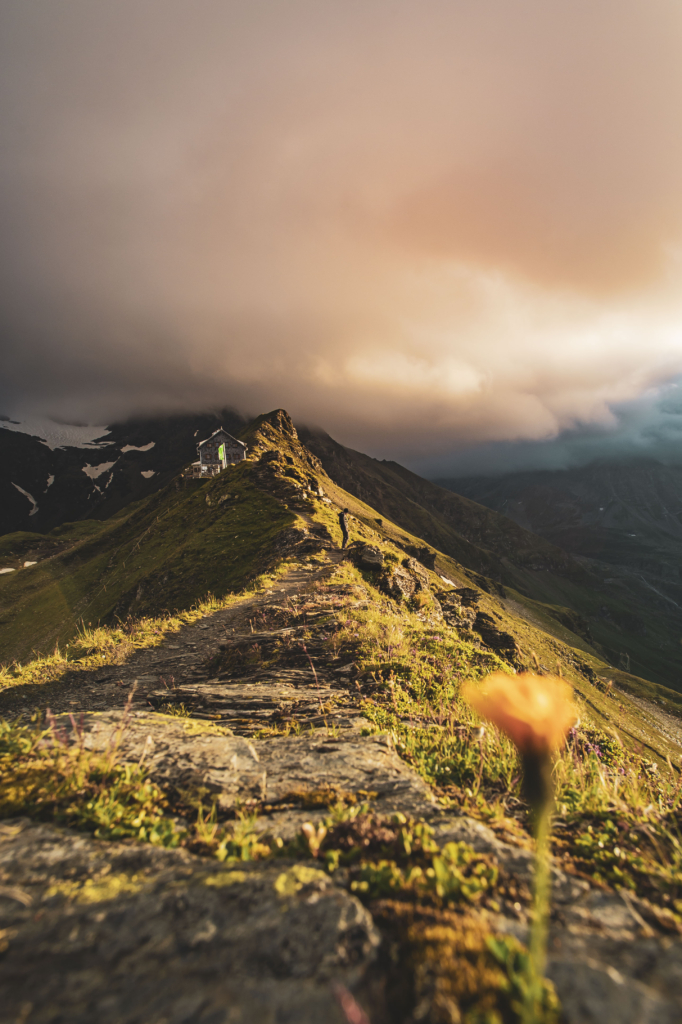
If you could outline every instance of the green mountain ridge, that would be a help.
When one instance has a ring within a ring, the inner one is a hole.
[[[633,572],[619,573],[618,568],[577,557],[552,542],[552,537],[535,534],[499,511],[419,477],[395,463],[381,462],[339,444],[322,431],[300,430],[307,446],[320,458],[327,472],[344,488],[402,526],[479,573],[515,591],[531,616],[541,614],[546,628],[553,632],[572,621],[572,627],[597,655],[612,666],[682,692],[682,650],[678,609],[665,593],[657,593]]]
[[[632,673],[613,663],[582,612],[602,598],[600,579],[560,549],[524,530],[507,518],[425,481],[394,463],[382,463],[343,447],[322,433],[295,429],[287,413],[279,410],[255,420],[240,434],[249,446],[249,459],[206,482],[178,477],[152,495],[130,505],[107,520],[65,524],[46,534],[14,533],[0,539],[0,556],[18,567],[28,560],[38,563],[0,578],[0,658],[5,664],[48,653],[57,645],[67,645],[80,628],[185,610],[211,594],[219,597],[239,591],[259,574],[275,568],[291,547],[309,536],[315,521],[340,540],[333,507],[349,507],[358,531],[356,541],[389,543],[398,556],[426,559],[450,586],[468,587],[478,593],[479,630],[513,638],[518,666],[532,668],[534,659],[550,668],[563,659],[566,670],[590,685],[598,678],[615,680],[634,693],[663,700],[673,711],[682,698],[662,685],[655,672]]]
[[[590,571],[503,517],[406,473],[317,438],[303,443],[287,413],[278,409],[244,428],[249,458],[210,480],[177,479],[106,520],[65,524],[46,535],[18,533],[2,538],[4,556],[38,563],[0,578],[0,640],[7,661],[62,644],[61,653],[0,669],[0,764],[6,782],[0,798],[4,933],[10,937],[0,967],[13,988],[12,1019],[20,1018],[29,996],[39,1013],[87,1022],[106,998],[116,1020],[162,1019],[210,994],[218,1021],[232,1017],[341,1022],[329,980],[341,981],[373,1024],[442,1024],[458,1020],[520,1023],[531,909],[532,829],[517,750],[489,716],[481,722],[466,695],[492,672],[511,689],[516,672],[562,676],[572,684],[576,716],[554,763],[553,876],[547,971],[538,1023],[575,1024],[598,1019],[617,979],[632,1024],[645,997],[659,1020],[678,1019],[682,921],[679,831],[682,695],[608,665],[577,611],[529,596],[530,590],[583,594]],[[123,934],[136,966],[111,972]],[[277,932],[278,951],[264,991],[263,954]],[[349,509],[350,544],[342,551],[339,510]],[[89,947],[72,953],[76,927]],[[362,961],[358,960],[358,921],[363,922]],[[221,987],[227,976],[236,987],[227,999]]]

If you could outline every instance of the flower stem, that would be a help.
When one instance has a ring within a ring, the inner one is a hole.
[[[536,819],[536,845],[532,916],[529,946],[529,975],[523,1010],[523,1024],[541,1024],[547,941],[549,901],[550,863],[549,841],[552,806],[551,800],[546,800],[542,806],[537,808]]]

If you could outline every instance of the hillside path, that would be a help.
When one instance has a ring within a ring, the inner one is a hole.
[[[181,685],[204,682],[209,676],[205,663],[218,652],[220,645],[234,637],[258,634],[258,618],[272,608],[294,609],[313,588],[328,579],[345,555],[340,549],[328,549],[326,553],[327,565],[296,564],[270,588],[181,627],[177,632],[167,633],[156,647],[136,650],[121,664],[112,663],[88,672],[79,671],[67,672],[61,680],[40,686],[15,686],[0,692],[0,715],[12,716],[19,712],[26,714],[47,708],[54,713],[78,713],[86,711],[111,711],[125,707],[131,699],[135,705],[145,705],[149,694],[165,688],[171,691]]]
[[[366,906],[348,887],[343,870],[328,875],[320,860],[269,859],[225,865],[214,859],[140,843],[100,841],[86,834],[24,819],[0,822],[0,934],[8,943],[0,965],[0,987],[8,995],[0,1009],[0,1024],[92,1024],[270,1024],[284,1020],[305,1024],[348,1024],[334,992],[352,992],[369,1010],[371,1024],[411,1024],[414,1018],[388,1011],[385,992],[397,980],[390,961],[392,934],[382,932],[381,904]],[[134,652],[125,662],[67,676],[57,684],[0,694],[0,715],[50,705],[60,739],[96,750],[115,749],[123,763],[144,763],[151,778],[170,791],[203,792],[225,822],[244,810],[254,812],[253,829],[286,842],[301,836],[301,826],[316,828],[335,803],[357,808],[366,804],[385,821],[396,813],[429,821],[436,843],[463,842],[496,860],[503,877],[513,878],[520,900],[482,918],[486,928],[527,941],[532,853],[502,841],[486,824],[462,815],[458,806],[443,806],[423,779],[397,754],[391,734],[372,733],[363,714],[368,685],[351,656],[334,643],[336,629],[369,603],[369,593],[332,575],[345,555],[331,548],[324,563],[298,563],[270,589],[168,634],[158,647]],[[566,874],[554,866],[549,972],[563,1003],[563,1024],[673,1024],[682,1018],[682,941],[651,928],[638,902]]]

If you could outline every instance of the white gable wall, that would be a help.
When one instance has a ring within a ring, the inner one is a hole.
[[[219,429],[210,437],[201,442],[198,447],[199,459],[202,465],[219,466],[223,468],[227,465],[242,461],[246,456],[246,446],[223,430]],[[224,449],[224,458],[220,459],[219,452],[222,445]]]

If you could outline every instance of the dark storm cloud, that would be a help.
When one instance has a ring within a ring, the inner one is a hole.
[[[321,424],[348,443],[419,465],[481,443],[549,440],[573,431],[615,429],[615,408],[682,371],[681,261],[682,181],[682,8],[671,0],[601,0],[576,3],[518,0],[339,3],[331,0],[195,0],[6,0],[0,11],[0,185],[3,365],[0,410],[37,412],[102,422],[134,413],[235,405],[249,413],[283,404],[297,419]]]
[[[420,469],[433,477],[453,477],[477,475],[495,475],[535,469],[561,470],[578,467],[597,461],[624,461],[646,457],[668,464],[682,465],[682,378],[647,393],[632,401],[615,405],[612,410],[613,422],[601,428],[586,425],[561,433],[558,437],[542,442],[492,442],[436,458],[423,460]]]

